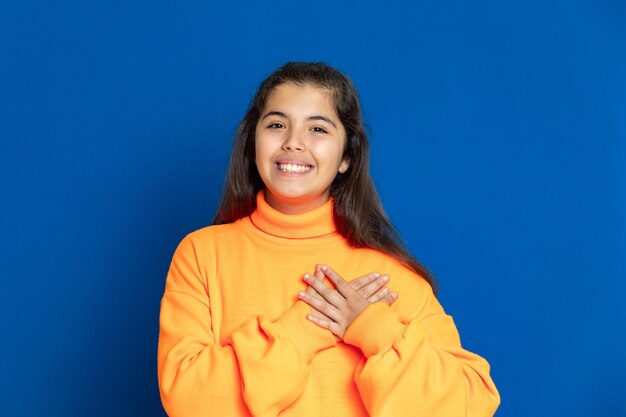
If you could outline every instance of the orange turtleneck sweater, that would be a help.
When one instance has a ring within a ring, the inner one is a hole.
[[[161,306],[158,364],[159,384],[163,405],[170,417],[230,416],[296,416],[300,417],[405,416],[449,417],[454,416],[492,416],[499,403],[499,395],[489,375],[489,365],[484,359],[463,349],[452,318],[445,314],[426,281],[393,258],[372,249],[351,247],[336,230],[332,216],[332,200],[316,210],[301,215],[283,215],[267,205],[262,191],[257,197],[257,209],[249,216],[230,224],[208,227],[190,234],[180,244],[173,257]],[[391,307],[381,302],[370,305],[349,327],[342,342],[337,342],[329,331],[318,327],[305,319],[311,307],[296,298],[298,291],[307,288],[301,276],[306,272],[312,273],[317,263],[328,264],[348,281],[376,270],[390,276],[389,288],[401,295]]]

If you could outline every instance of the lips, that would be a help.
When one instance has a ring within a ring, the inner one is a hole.
[[[312,168],[312,166],[308,165],[291,164],[287,163],[278,163],[277,165],[279,170],[285,172],[302,173],[310,171]]]
[[[275,163],[276,167],[283,173],[292,173],[297,174],[309,172],[314,166],[310,164],[305,160],[298,158],[282,158]]]

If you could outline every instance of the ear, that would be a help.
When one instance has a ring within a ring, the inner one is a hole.
[[[339,167],[338,172],[342,174],[346,172],[348,169],[350,165],[350,161],[348,158],[344,158],[341,163]]]

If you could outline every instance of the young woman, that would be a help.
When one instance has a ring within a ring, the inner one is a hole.
[[[348,77],[322,63],[289,63],[275,71],[261,85],[237,131],[224,196],[213,225],[188,235],[179,245],[172,261],[161,306],[158,370],[162,403],[170,417],[223,416],[429,416],[492,416],[499,403],[499,395],[489,375],[489,365],[484,359],[463,349],[454,323],[434,297],[432,276],[408,253],[385,215],[370,177],[368,165],[368,140],[363,128],[357,91]]]

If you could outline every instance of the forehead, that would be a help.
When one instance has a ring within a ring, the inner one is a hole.
[[[309,112],[323,112],[328,116],[337,117],[332,90],[309,83],[299,84],[289,82],[278,85],[269,93],[264,106],[264,111],[275,110],[279,108],[284,111],[300,112],[304,113]]]

